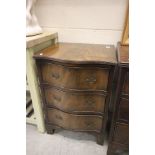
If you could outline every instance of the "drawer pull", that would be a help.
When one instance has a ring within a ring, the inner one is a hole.
[[[56,118],[60,120],[64,120],[63,119],[61,116],[57,115],[55,115]]]
[[[59,77],[59,74],[55,73],[52,73],[52,77],[56,79],[59,79],[60,75]]]
[[[95,102],[94,100],[88,100],[85,102],[91,106],[94,106]]]
[[[54,100],[59,101],[60,103],[61,99],[60,97],[59,97],[54,96]]]
[[[90,122],[86,122],[86,126],[89,128],[94,126],[94,123]]]
[[[92,84],[96,82],[97,81],[95,77],[89,77],[88,79],[87,77],[85,81],[89,83],[90,84]]]

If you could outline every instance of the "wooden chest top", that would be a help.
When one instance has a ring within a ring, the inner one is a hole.
[[[90,44],[71,43],[59,43],[55,45],[54,45],[39,52],[35,54],[34,58],[37,59],[44,59],[63,62],[69,63],[80,64],[85,64],[89,63],[94,64],[116,64],[117,62],[115,48],[113,45],[108,45]]]

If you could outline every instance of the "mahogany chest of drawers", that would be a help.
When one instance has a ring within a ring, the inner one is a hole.
[[[121,46],[119,42],[118,44],[117,52],[118,60],[118,77],[115,97],[114,110],[112,124],[110,134],[108,150],[107,155],[128,155],[129,153],[129,47],[127,46]]]
[[[61,128],[74,131],[84,131],[89,132],[96,135],[98,144],[103,144],[105,132],[108,116],[108,107],[110,102],[113,77],[116,64],[117,64],[116,53],[114,46],[110,45],[101,45],[69,43],[58,43],[35,54],[34,57],[36,61],[43,105],[44,112],[45,122],[47,133],[54,133],[54,129]]]

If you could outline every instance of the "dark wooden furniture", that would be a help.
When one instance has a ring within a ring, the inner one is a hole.
[[[118,45],[117,51],[118,61],[118,76],[116,92],[115,97],[114,109],[112,124],[110,134],[108,150],[107,155],[127,155],[129,151],[129,47],[127,46],[121,46],[119,42]]]
[[[114,71],[117,63],[115,47],[111,45],[98,45],[86,44],[64,43],[58,43],[34,55],[36,62],[37,66],[42,98],[45,117],[45,124],[47,132],[53,134],[55,129],[60,128],[76,131],[84,131],[88,132],[93,133],[97,136],[97,141],[99,144],[103,144],[105,130],[107,122],[108,116],[108,108],[111,96],[111,90]]]

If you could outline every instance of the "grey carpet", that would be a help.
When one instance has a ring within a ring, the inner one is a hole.
[[[107,143],[105,140],[105,144],[102,146],[96,144],[96,137],[90,134],[85,133],[81,132],[75,132],[67,131],[63,130],[57,131],[52,135],[46,134],[47,133],[43,134],[38,132],[36,127],[32,125],[28,125],[27,123],[26,134],[26,151],[27,155],[106,155],[107,149]]]

